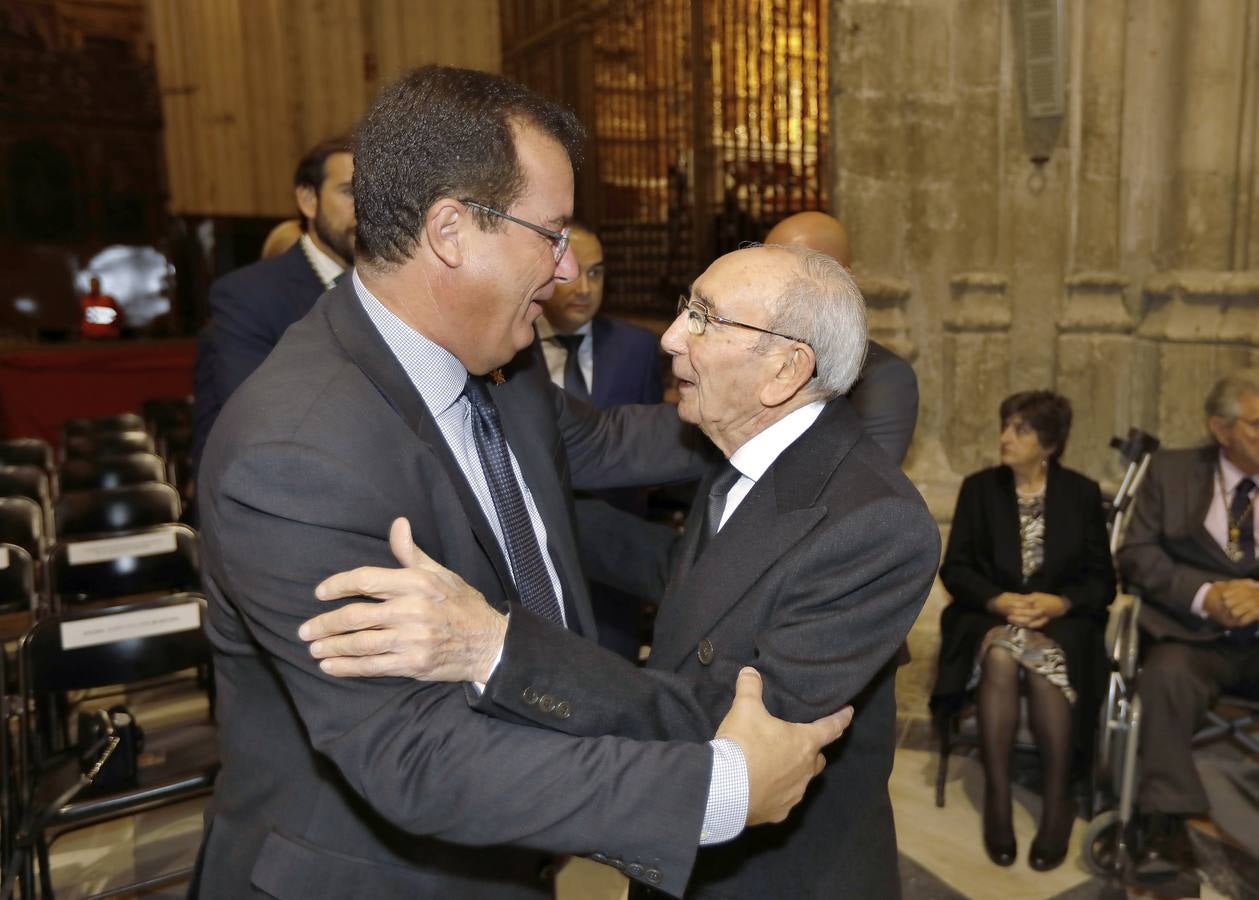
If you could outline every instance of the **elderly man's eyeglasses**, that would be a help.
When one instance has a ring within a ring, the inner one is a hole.
[[[775,331],[733,320],[711,313],[702,301],[689,299],[686,295],[680,295],[676,315],[686,314],[688,330],[697,337],[704,334],[708,322],[743,328],[780,337],[810,346],[808,341]]]
[[[559,262],[563,257],[569,245],[571,230],[567,225],[559,231],[554,231],[495,209],[474,201],[465,199],[461,201],[467,206],[479,209],[486,213],[525,227],[543,236],[552,242],[555,261]]]

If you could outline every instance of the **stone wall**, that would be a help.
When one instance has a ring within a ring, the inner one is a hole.
[[[1073,400],[1076,424],[1063,462],[1113,486],[1122,471],[1108,438],[1136,425],[1159,436],[1167,446],[1186,446],[1203,440],[1202,399],[1211,381],[1232,367],[1259,362],[1259,0],[1065,0],[1065,115],[1033,120],[1024,113],[1020,0],[833,0],[831,12],[831,126],[834,151],[833,210],[849,228],[859,282],[871,293],[872,319],[881,341],[911,349],[921,388],[920,424],[906,466],[943,523],[947,523],[961,476],[996,462],[997,404],[1009,391],[1054,388]],[[902,674],[902,694],[918,706],[932,675],[939,592],[910,640],[920,659]]]

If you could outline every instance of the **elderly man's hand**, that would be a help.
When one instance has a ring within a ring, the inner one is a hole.
[[[762,680],[754,668],[743,668],[738,677],[733,704],[718,728],[716,737],[733,739],[739,745],[747,764],[749,787],[748,825],[782,821],[801,799],[810,780],[822,771],[825,764],[821,749],[841,736],[852,720],[853,710],[851,705],[811,723],[796,724],[776,719],[767,712],[762,701]]]
[[[408,520],[399,517],[390,528],[390,547],[403,569],[364,567],[333,575],[315,587],[316,598],[327,601],[362,595],[377,598],[379,602],[353,603],[311,619],[299,628],[299,637],[312,642],[310,650],[324,672],[339,677],[408,677],[419,680],[451,682],[486,682],[500,653],[506,631],[506,618],[487,604],[483,596],[452,572],[433,561],[413,543]]]
[[[1213,583],[1205,596],[1203,606],[1209,617],[1227,629],[1244,627],[1259,620],[1259,582],[1249,579],[1238,579]]]

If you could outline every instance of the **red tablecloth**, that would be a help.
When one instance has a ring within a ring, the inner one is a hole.
[[[82,343],[0,352],[0,433],[5,437],[39,437],[57,443],[63,421],[78,416],[97,416],[129,411],[140,412],[144,399],[191,394],[197,343],[193,339],[149,341],[125,341],[96,344]]]

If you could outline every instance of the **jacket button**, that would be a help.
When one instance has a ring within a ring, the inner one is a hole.
[[[607,864],[619,871],[625,871],[625,863],[619,858],[611,858]]]
[[[607,855],[601,852],[594,852],[591,856],[592,861],[599,863],[606,863],[608,859]]]
[[[644,874],[645,879],[652,884],[657,884],[662,880],[662,875],[659,870],[652,868],[648,868]]]
[[[644,867],[640,864],[636,863],[632,863],[626,866],[625,871],[625,875],[635,878],[639,878],[643,876],[644,872]]]
[[[565,720],[571,717],[572,713],[570,704],[566,701],[561,701],[555,706],[554,715],[561,720]]]
[[[529,705],[536,705],[539,700],[539,694],[537,690],[531,686],[525,688],[522,692],[522,697],[525,703]]]
[[[704,639],[699,642],[697,654],[700,663],[706,666],[711,664],[715,655],[714,645],[708,639]]]
[[[555,709],[556,703],[556,699],[551,695],[547,694],[543,694],[538,702],[539,709],[544,713],[550,714]]]

